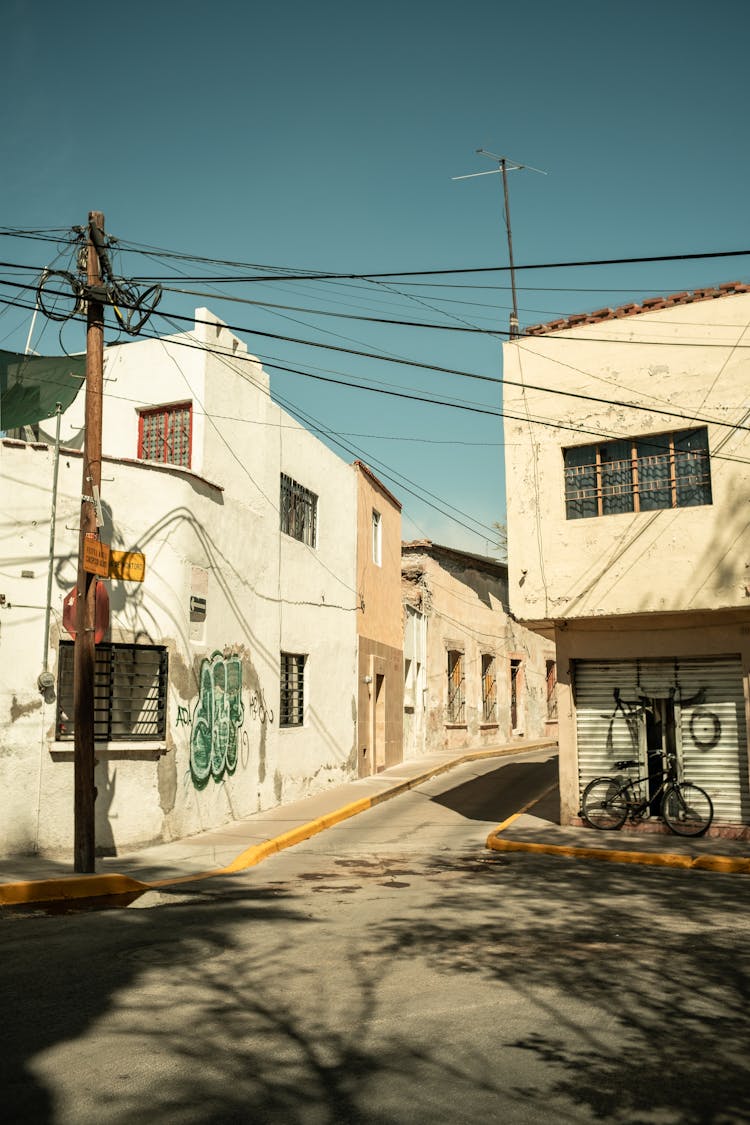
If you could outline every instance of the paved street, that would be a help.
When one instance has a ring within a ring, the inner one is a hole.
[[[750,880],[746,877],[489,852],[483,844],[491,828],[549,786],[556,774],[556,759],[542,752],[462,766],[236,876],[147,893],[126,908],[73,913],[0,912],[4,1027],[3,1120],[34,1123],[239,1122],[323,1125],[364,1123],[607,1122],[649,1125],[726,1125],[750,1120],[748,977]]]

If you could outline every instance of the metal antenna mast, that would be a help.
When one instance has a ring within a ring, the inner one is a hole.
[[[480,148],[476,150],[476,154],[484,156],[498,163],[498,168],[488,172],[482,172],[453,177],[452,180],[461,180],[500,173],[502,175],[504,202],[504,214],[507,236],[512,296],[512,309],[509,336],[511,340],[519,335],[519,325],[512,241],[507,171],[527,169],[541,174],[548,175],[545,171],[532,166],[518,163],[504,156],[497,155]]]

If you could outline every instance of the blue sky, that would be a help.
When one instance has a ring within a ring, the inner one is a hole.
[[[514,252],[517,264],[742,249],[750,246],[747,199],[750,170],[746,50],[750,13],[747,0],[633,0],[627,5],[590,0],[506,2],[411,0],[377,3],[154,0],[118,6],[68,0],[4,0],[4,68],[0,76],[4,153],[0,190],[0,228],[68,228],[97,208],[123,245],[154,246],[198,256],[288,268],[361,273],[507,265],[499,176],[456,182],[451,177],[493,167],[474,153],[480,146],[550,173],[514,172],[510,178]],[[414,284],[415,277],[373,282],[208,284],[208,274],[238,273],[223,267],[161,260],[123,251],[116,259],[124,276],[164,275],[172,287],[204,289],[211,297],[165,292],[159,312],[187,315],[202,304],[238,327],[251,350],[269,361],[360,383],[374,380],[407,393],[466,400],[484,409],[500,409],[500,386],[252,335],[252,329],[499,377],[502,372],[500,338],[323,317],[328,312],[508,329],[508,274],[463,275],[455,286]],[[404,503],[404,533],[484,553],[505,507],[501,419],[342,387],[270,370],[275,394],[324,424],[348,446],[340,455],[366,459]],[[657,293],[748,278],[749,258],[525,272],[518,275],[521,325]],[[2,237],[0,260],[29,266],[25,281],[57,256],[55,243]],[[48,354],[84,346],[80,328],[37,322],[33,347]],[[0,306],[0,347],[23,350],[29,325],[28,311]],[[220,293],[317,311],[274,310],[223,300]],[[148,329],[170,334],[175,326],[157,315]],[[440,513],[406,490],[435,497]],[[19,272],[0,265],[0,279],[20,280]],[[202,283],[183,282],[180,272],[205,276]],[[13,292],[0,284],[0,301]]]

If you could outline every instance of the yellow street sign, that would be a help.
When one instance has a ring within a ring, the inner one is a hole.
[[[137,552],[122,551],[110,550],[108,577],[126,581],[143,582],[145,574],[145,555]]]
[[[107,544],[100,542],[97,538],[86,535],[83,541],[83,566],[85,571],[105,578],[109,576],[110,550]]]

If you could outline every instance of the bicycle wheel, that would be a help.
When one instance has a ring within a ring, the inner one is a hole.
[[[699,836],[704,834],[709,828],[713,818],[713,807],[711,799],[703,789],[691,783],[673,783],[665,792],[662,804],[661,815],[670,830],[676,834],[684,836]]]
[[[617,779],[610,777],[599,777],[590,782],[583,792],[581,804],[581,816],[591,827],[601,830],[613,830],[621,828],[626,818],[628,811],[627,801],[621,785]]]

